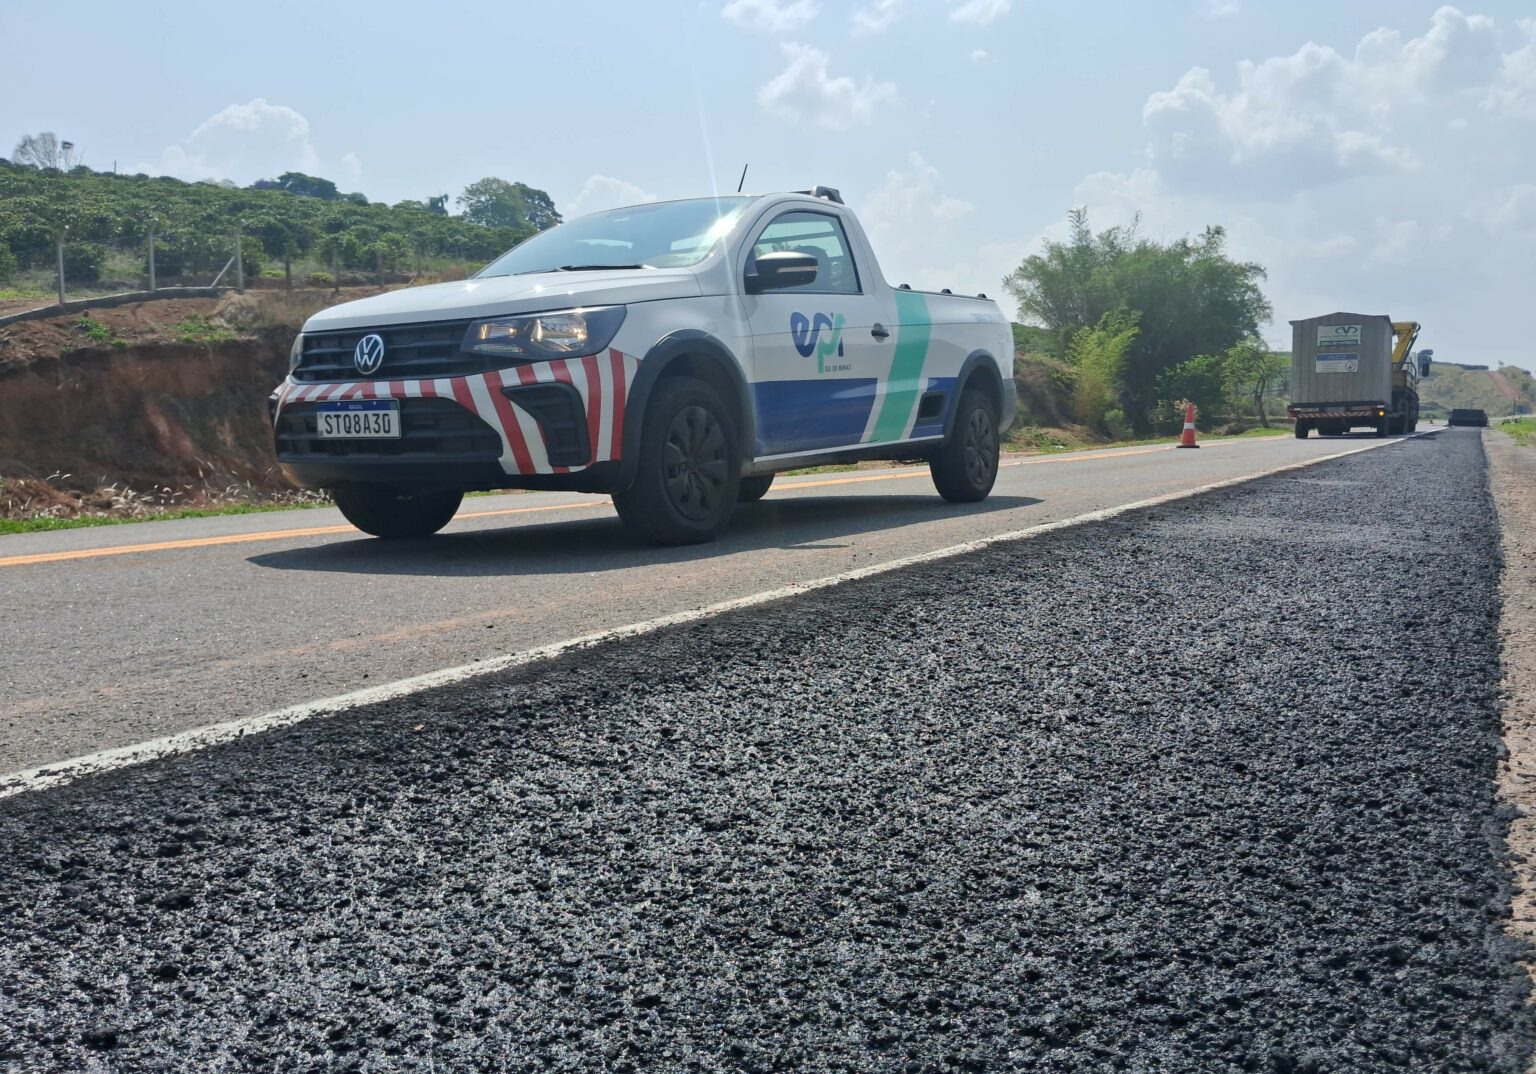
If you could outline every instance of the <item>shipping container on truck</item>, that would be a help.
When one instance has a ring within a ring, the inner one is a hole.
[[[1306,438],[1314,428],[1322,435],[1342,435],[1357,427],[1373,428],[1379,437],[1415,431],[1419,415],[1418,379],[1427,369],[1429,352],[1424,352],[1421,364],[1411,360],[1411,349],[1420,329],[1415,322],[1395,322],[1388,316],[1340,312],[1292,322],[1293,337],[1290,417],[1294,418],[1296,438]]]

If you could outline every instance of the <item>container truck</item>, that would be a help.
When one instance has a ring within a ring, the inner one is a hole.
[[[1357,427],[1373,428],[1379,437],[1415,431],[1419,415],[1418,381],[1428,375],[1431,351],[1411,354],[1421,326],[1411,321],[1395,322],[1388,316],[1341,312],[1292,322],[1293,338],[1290,417],[1295,421],[1295,437],[1305,439],[1314,428],[1322,435],[1342,435]]]

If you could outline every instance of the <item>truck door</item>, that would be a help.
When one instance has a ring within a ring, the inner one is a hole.
[[[760,230],[748,250],[748,264],[760,254],[786,250],[810,254],[819,262],[816,280],[800,287],[743,295],[752,342],[753,393],[757,412],[757,456],[762,457],[830,449],[860,444],[868,427],[882,365],[889,367],[895,332],[880,324],[883,313],[878,281],[864,277],[837,213],[792,208],[775,215]]]

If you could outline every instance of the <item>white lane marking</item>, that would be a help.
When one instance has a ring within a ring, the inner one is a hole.
[[[925,552],[660,617],[474,663],[428,673],[326,699],[294,705],[265,714],[215,724],[132,745],[72,758],[0,776],[0,799],[62,785],[84,777],[200,750],[329,715],[452,685],[544,661],[605,642],[631,638],[861,579],[1111,518],[1135,511],[1189,498],[1394,444],[1427,433],[1419,433],[1288,464],[1255,474],[1237,477]]]

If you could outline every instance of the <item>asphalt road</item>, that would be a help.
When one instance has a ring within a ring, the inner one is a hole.
[[[1376,442],[1372,437],[1212,441],[1198,451],[1142,447],[1007,460],[992,498],[981,506],[948,506],[935,494],[925,467],[782,478],[764,502],[741,507],[726,535],[713,545],[686,549],[640,547],[627,538],[606,500],[590,496],[535,494],[472,498],[444,534],[421,542],[387,543],[363,537],[328,509],[96,528],[0,537],[0,773],[11,772],[355,690],[1021,528],[1232,478]]]
[[[1499,754],[1497,536],[1478,433],[1454,430],[1185,501],[848,584],[188,755],[0,801],[0,1069],[22,1071],[750,1071],[1521,1072],[1531,1054],[1530,983],[1502,926],[1511,898],[1493,779]]]

